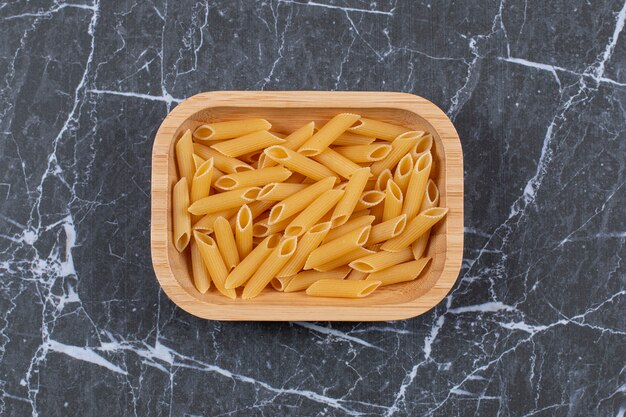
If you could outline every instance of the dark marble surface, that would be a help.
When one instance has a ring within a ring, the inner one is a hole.
[[[624,416],[626,411],[626,110],[626,4],[622,1],[376,1],[290,1],[154,2],[82,0],[64,4],[38,0],[0,2],[0,415],[259,416],[429,415],[438,416]],[[425,96],[443,108],[456,123],[465,152],[466,240],[463,268],[455,289],[438,307],[416,319],[383,323],[223,323],[200,320],[173,306],[155,281],[149,251],[150,163],[152,139],[162,119],[176,103],[195,92],[228,89],[240,90],[283,89],[405,91]]]

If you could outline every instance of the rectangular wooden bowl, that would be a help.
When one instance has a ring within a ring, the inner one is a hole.
[[[378,92],[318,92],[302,91],[280,92],[209,92],[196,95],[179,104],[165,119],[157,132],[153,146],[152,171],[151,244],[153,266],[160,285],[173,302],[186,311],[199,317],[216,320],[265,321],[382,321],[410,318],[426,312],[443,299],[453,286],[460,270],[463,250],[463,162],[462,151],[457,132],[444,112],[426,99],[411,94]],[[177,180],[174,152],[174,143],[186,129],[193,129],[202,123],[258,117],[265,118],[273,124],[272,130],[289,132],[312,120],[319,126],[339,112],[352,112],[370,118],[430,132],[434,138],[434,178],[440,190],[440,205],[449,208],[448,216],[433,229],[427,254],[434,260],[419,279],[411,282],[382,287],[363,299],[320,298],[307,296],[304,292],[282,293],[267,289],[253,300],[231,300],[217,293],[214,288],[202,295],[195,289],[190,276],[190,261],[187,253],[179,254],[172,243],[171,188]]]

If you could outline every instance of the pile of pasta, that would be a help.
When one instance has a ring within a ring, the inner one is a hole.
[[[189,248],[193,281],[198,291],[204,294],[212,285],[225,296],[235,300],[238,287],[244,300],[256,297],[268,286],[283,292],[305,291],[310,296],[355,298],[367,296],[379,287],[417,279],[431,259],[424,256],[432,227],[446,215],[448,209],[439,207],[439,191],[430,176],[433,165],[431,150],[433,140],[431,134],[342,112],[317,129],[313,121],[288,134],[272,132],[270,123],[263,119],[250,119],[206,124],[185,132],[176,143],[175,151],[180,180],[173,185],[172,200],[174,246],[180,253]]]

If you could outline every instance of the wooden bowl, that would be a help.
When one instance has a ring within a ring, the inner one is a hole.
[[[302,91],[280,92],[242,92],[209,92],[196,95],[179,104],[165,119],[157,132],[153,146],[152,165],[151,245],[153,266],[160,285],[173,302],[186,311],[199,317],[216,320],[264,321],[380,321],[410,318],[428,311],[445,297],[457,279],[463,254],[463,161],[461,145],[456,130],[444,112],[426,99],[411,94],[379,92],[320,92]],[[307,296],[304,292],[280,293],[268,288],[253,300],[231,300],[219,294],[213,289],[202,295],[195,289],[190,276],[190,260],[187,253],[179,254],[172,243],[171,190],[177,179],[174,152],[174,142],[187,129],[193,129],[202,123],[257,117],[265,118],[273,124],[272,130],[289,132],[312,120],[320,125],[339,112],[354,112],[362,116],[430,132],[434,138],[434,178],[440,190],[440,205],[449,208],[448,216],[433,229],[427,255],[433,257],[433,261],[421,277],[414,281],[380,288],[368,297],[356,299],[321,298]]]

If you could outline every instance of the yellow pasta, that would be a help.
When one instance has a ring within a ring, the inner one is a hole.
[[[194,153],[193,153],[192,157],[194,162],[195,170],[197,170],[201,164],[205,162],[205,160],[203,158]],[[193,147],[193,144],[192,145]]]
[[[254,169],[253,167],[240,160],[226,156],[206,146],[197,143],[193,143],[194,152],[205,160],[210,158],[214,158],[214,167],[226,173],[235,173]]]
[[[345,279],[348,280],[363,280],[367,278],[369,274],[367,273],[352,269],[351,271]]]
[[[235,238],[228,220],[223,217],[218,217],[214,224],[215,239],[223,260],[228,270],[232,270],[240,261]]]
[[[332,270],[347,265],[351,262],[355,260],[375,253],[375,251],[361,247],[357,247],[357,248],[331,261],[313,268],[318,271],[324,272]]]
[[[233,208],[224,210],[209,214],[205,215],[199,220],[193,224],[192,229],[208,234],[213,233],[213,226],[215,221],[218,217],[222,217],[229,218],[236,215],[238,208]]]
[[[431,168],[432,158],[431,153],[426,153],[419,158],[411,174],[408,187],[405,201],[402,209],[402,213],[407,214],[407,218],[411,219],[417,215],[420,211],[420,207],[425,193]]]
[[[328,280],[343,280],[351,269],[347,266],[329,271],[323,272],[313,270],[300,272],[294,276],[290,277],[288,284],[283,289],[284,292],[294,292],[306,290],[309,286],[315,282],[323,279]]]
[[[227,270],[222,257],[214,240],[210,237],[197,231],[194,231],[194,239],[197,243],[204,263],[208,270],[214,284],[218,291],[229,298],[234,299],[236,298],[236,293],[234,289],[226,289],[224,285],[228,274]]]
[[[285,142],[281,145],[287,149],[295,151],[301,146],[313,135],[314,131],[315,124],[314,122],[310,122],[301,127],[289,135],[285,137]],[[262,156],[260,160],[260,167],[268,167],[275,166],[277,162],[269,158],[265,158]]]
[[[311,269],[328,263],[350,252],[363,245],[367,242],[371,228],[371,226],[367,226],[357,229],[339,238],[320,246],[311,253],[306,261],[304,269]]]
[[[350,267],[358,271],[370,273],[379,271],[400,263],[406,262],[414,259],[411,249],[407,247],[403,250],[398,252],[391,252],[381,251],[371,255],[355,260],[349,264]]]
[[[233,289],[245,284],[278,245],[280,241],[280,237],[277,233],[267,237],[254,248],[250,254],[241,261],[231,272],[228,276],[225,282],[225,288]]]
[[[412,261],[396,265],[380,271],[372,273],[366,278],[366,281],[377,281],[381,282],[381,286],[384,286],[402,282],[411,281],[415,279],[420,275],[431,260],[431,258],[423,258],[421,259]]]
[[[312,157],[312,159],[322,164],[332,171],[347,179],[350,178],[353,173],[362,167],[330,148],[326,148],[324,151]]]
[[[330,210],[334,207],[344,194],[344,190],[329,190],[324,193],[315,200],[294,218],[285,229],[285,236],[289,237],[293,236],[297,237],[303,234],[314,225]]]
[[[201,141],[211,141],[234,138],[258,131],[269,130],[272,126],[267,120],[261,119],[243,119],[245,120],[230,121],[205,124],[198,127],[194,132],[194,139]]]
[[[401,214],[403,203],[403,195],[401,190],[399,186],[392,180],[388,180],[387,186],[385,192],[385,198],[384,205],[382,221],[386,221],[398,216]]]
[[[231,157],[236,157],[259,150],[275,145],[283,144],[285,140],[275,136],[267,131],[258,131],[237,138],[221,142],[211,145],[212,148],[224,155]]]
[[[402,233],[398,236],[385,242],[382,246],[383,251],[398,252],[408,247],[422,235],[439,221],[444,218],[448,211],[448,208],[440,208],[434,207],[423,211],[416,217],[409,222]]]
[[[419,141],[413,147],[410,152],[415,162],[421,156],[425,153],[430,152],[432,148],[433,142],[432,134],[426,134],[421,137]]]
[[[406,195],[408,185],[412,171],[413,171],[414,163],[411,155],[407,154],[401,159],[396,167],[394,174],[394,181],[398,186],[402,192],[403,195]]]
[[[410,131],[410,129],[384,122],[365,118],[361,118],[354,126],[348,129],[349,132],[355,133],[388,141],[393,141],[400,135],[406,132]]]
[[[284,266],[295,252],[296,249],[297,237],[291,237],[283,240],[277,246],[263,262],[245,285],[242,296],[243,299],[249,299],[257,296],[269,283]]]
[[[381,160],[388,156],[392,148],[390,144],[375,143],[377,144],[365,145],[347,146],[334,148],[335,151],[353,162],[358,163],[372,162]]]
[[[249,207],[247,205],[243,205],[239,210],[236,216],[235,238],[237,251],[241,259],[245,258],[252,251],[253,245],[253,238],[252,229],[253,223],[252,214]]]
[[[209,196],[201,199],[193,203],[189,208],[189,212],[196,215],[208,214],[241,206],[255,200],[260,190],[259,186],[248,188],[235,190]]]
[[[264,186],[269,183],[279,183],[285,181],[293,173],[286,168],[279,166],[276,167],[273,167],[224,175],[217,180],[214,185],[216,189],[228,191],[236,189],[258,186]]]
[[[290,281],[294,278],[293,274],[292,276],[278,277],[274,277],[270,282],[271,286],[277,291],[283,292],[286,287]]]
[[[363,193],[360,197],[358,202],[354,210],[359,211],[365,209],[370,209],[375,206],[383,202],[385,198],[385,192],[370,190],[372,191],[367,191]]]
[[[192,267],[192,276],[194,285],[198,291],[203,294],[207,292],[210,287],[211,280],[209,272],[205,265],[196,241],[192,240],[190,244],[191,259]]]
[[[173,186],[172,197],[172,207],[174,244],[177,250],[181,252],[186,248],[189,243],[191,235],[191,217],[188,211],[189,203],[189,191],[187,177],[183,177]]]
[[[349,221],[340,226],[332,228],[325,238],[323,243],[334,240],[347,233],[364,226],[371,225],[375,219],[374,216],[367,215],[354,218],[356,217],[351,217]]]
[[[368,179],[371,174],[370,169],[366,167],[357,169],[349,179],[345,188],[345,193],[344,195],[337,205],[331,217],[334,227],[344,224],[354,211],[362,194]]]
[[[211,158],[207,160],[197,168],[192,178],[190,197],[190,201],[194,202],[202,198],[209,196],[210,192],[212,174],[213,170],[213,159]]]
[[[307,187],[307,184],[291,183],[274,183],[276,182],[265,185],[262,189],[257,197],[258,200],[263,201],[281,201],[300,191],[301,191]]]
[[[386,188],[388,180],[392,179],[393,177],[390,169],[385,169],[377,177],[375,185],[374,190],[379,191],[384,191]]]
[[[260,156],[264,153],[261,151],[253,151],[255,152],[248,153],[244,155],[242,155],[238,157],[237,158],[251,165],[256,169],[258,169],[258,162],[260,158]]]
[[[421,206],[424,210],[429,208],[436,207],[439,203],[439,191],[434,181],[430,180],[429,179],[423,201]],[[426,251],[432,229],[429,229],[413,243],[411,247],[414,255],[415,259],[420,259]]]
[[[292,216],[300,212],[323,193],[331,189],[335,181],[334,177],[323,179],[294,194],[273,206],[269,216],[269,223],[275,223]]]
[[[325,222],[316,225],[311,228],[305,233],[297,244],[296,252],[292,257],[276,276],[279,277],[285,277],[295,275],[303,268],[308,257],[313,250],[317,248],[328,233],[331,226],[331,222]]]
[[[373,226],[367,244],[368,246],[380,243],[400,235],[406,226],[406,215],[403,214]]]
[[[180,177],[186,177],[190,184],[194,173],[195,165],[193,159],[193,154],[194,152],[190,129],[188,129],[177,142],[175,148],[176,159]]]
[[[316,133],[297,150],[305,156],[312,156],[320,154],[354,123],[359,120],[360,116],[355,114],[346,113],[342,113],[335,116],[330,120]]]
[[[221,171],[215,167],[214,163],[213,162],[211,181],[212,183],[225,174]],[[196,172],[200,166],[201,165],[205,162],[205,159],[199,156],[194,153],[193,156],[194,164]],[[210,159],[213,157],[209,158]]]
[[[400,160],[407,154],[424,133],[420,131],[410,131],[400,135],[391,143],[392,148],[387,157],[379,161],[373,163],[370,167],[374,176],[377,176],[386,169],[391,169],[397,165]]]
[[[332,144],[335,146],[359,146],[368,145],[375,141],[375,138],[361,135],[349,132],[343,132]]]
[[[311,296],[322,297],[356,298],[362,298],[372,293],[381,283],[380,281],[366,280],[359,281],[357,280],[342,280],[324,279],[315,282],[306,289],[306,294]]]
[[[272,234],[283,232],[286,228],[291,222],[294,218],[293,216],[289,218],[285,219],[278,222],[270,224],[267,216],[258,220],[253,226],[253,237],[264,237],[268,236]]]
[[[267,156],[278,163],[288,168],[293,171],[300,173],[313,180],[318,181],[328,177],[335,177],[335,173],[323,165],[299,153],[286,148],[282,146],[272,146],[264,151]]]

